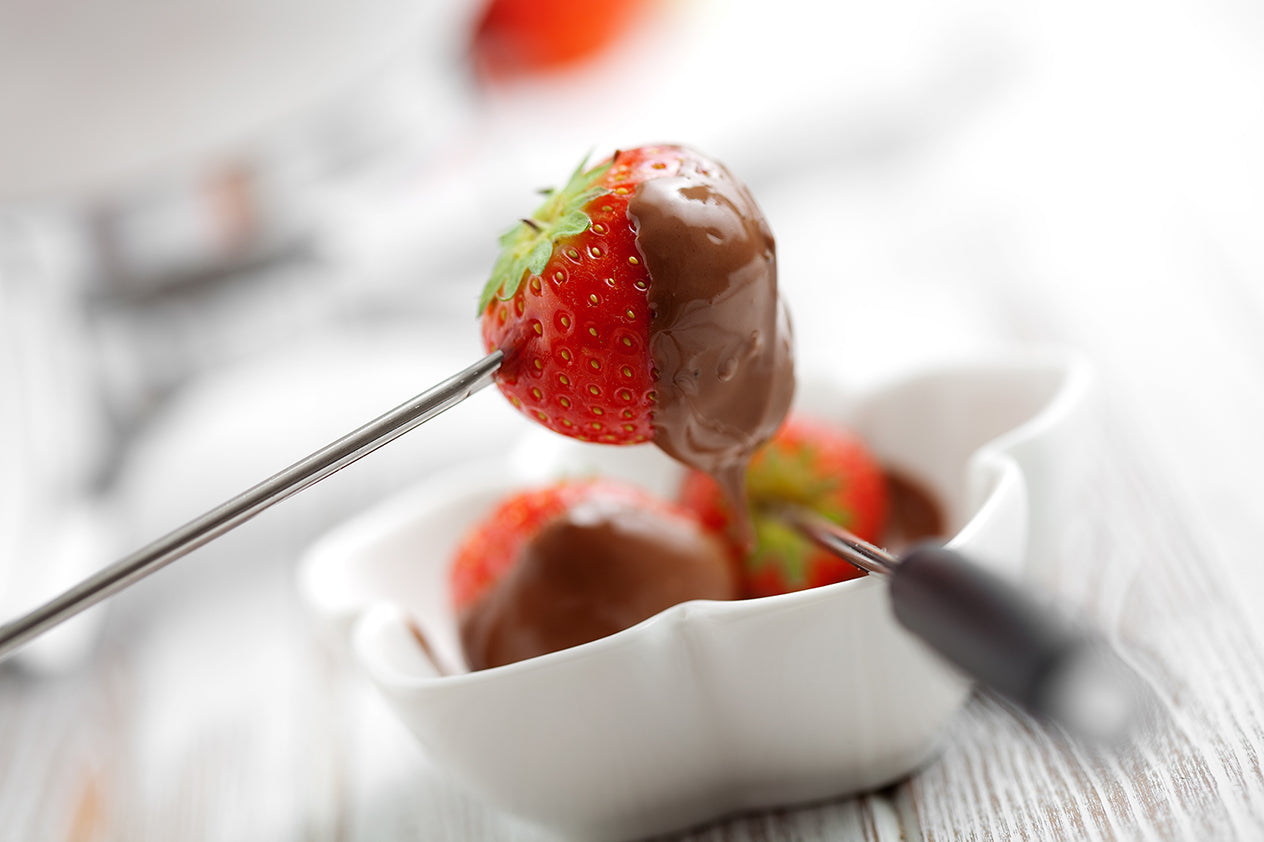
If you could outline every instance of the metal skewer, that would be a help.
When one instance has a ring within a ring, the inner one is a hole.
[[[785,515],[799,531],[825,549],[864,571],[877,574],[888,575],[894,573],[897,559],[885,550],[865,541],[811,510],[795,508],[785,510]]]
[[[262,511],[325,478],[434,417],[490,384],[504,356],[497,350],[462,371],[148,545],[105,568],[32,611],[0,627],[0,661],[43,632],[94,605],[249,520]]]

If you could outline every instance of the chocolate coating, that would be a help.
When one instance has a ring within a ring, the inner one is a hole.
[[[744,487],[746,468],[754,451],[774,434],[786,416],[794,390],[792,332],[788,315],[778,295],[774,236],[749,191],[719,163],[693,156],[677,174],[644,181],[629,202],[628,213],[637,230],[636,241],[650,275],[650,352],[657,374],[658,404],[654,414],[654,442],[671,456],[714,477],[739,512],[746,514]],[[741,526],[749,533],[749,520]]]
[[[525,546],[517,562],[501,579],[459,617],[461,642],[469,669],[477,670],[506,664],[591,641],[630,627],[672,605],[692,599],[733,599],[738,595],[737,575],[731,560],[719,541],[688,519],[645,510],[620,501],[595,498],[577,505],[545,526]]]

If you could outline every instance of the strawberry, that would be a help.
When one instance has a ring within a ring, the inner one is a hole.
[[[668,607],[690,599],[732,599],[738,595],[738,571],[725,545],[680,507],[633,486],[601,478],[567,482],[521,491],[504,499],[468,533],[456,552],[450,571],[450,587],[466,661],[472,670],[487,668],[581,644],[630,627]]]
[[[476,27],[471,51],[476,68],[484,75],[495,80],[568,69],[595,57],[629,33],[647,10],[645,0],[606,0],[596,3],[591,0],[489,0]]]
[[[768,509],[787,503],[809,507],[868,541],[879,541],[885,527],[888,508],[887,482],[881,465],[857,436],[843,428],[794,414],[768,444],[756,453],[747,473],[747,492],[754,520],[755,548],[746,553],[730,538],[731,551],[742,559],[744,594],[753,598],[809,588],[853,578],[863,574],[846,562],[813,545]],[[683,481],[680,497],[683,506],[695,512],[704,525],[721,534],[731,533],[732,509],[710,476],[691,470]]]
[[[507,355],[497,374],[497,385],[516,408],[554,431],[580,439],[615,444],[641,443],[653,439],[651,419],[655,404],[655,374],[649,350],[649,274],[636,243],[636,232],[626,210],[637,185],[648,179],[677,173],[685,162],[696,159],[696,153],[679,146],[655,146],[622,151],[590,170],[581,165],[562,189],[549,191],[541,207],[501,237],[502,251],[478,305],[486,350],[503,349]]]

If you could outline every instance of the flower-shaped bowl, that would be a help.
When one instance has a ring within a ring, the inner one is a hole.
[[[463,532],[510,490],[563,476],[601,471],[671,495],[682,470],[652,447],[616,448],[580,444],[544,431],[530,431],[510,455],[433,478],[332,531],[311,548],[300,566],[300,589],[315,612],[361,665],[434,762],[484,801],[568,837],[624,840],[658,834],[740,811],[807,802],[878,787],[907,775],[933,756],[950,719],[969,694],[970,684],[893,621],[883,580],[873,576],[779,596],[730,602],[696,601],[676,605],[623,632],[583,645],[494,669],[470,673],[463,665],[447,591],[447,564]],[[1013,353],[1000,357],[937,366],[852,394],[827,377],[802,376],[795,410],[846,424],[858,432],[889,466],[922,482],[945,509],[948,544],[1004,575],[1019,578],[1035,542],[1051,540],[1068,504],[1062,456],[1074,445],[1091,374],[1082,360],[1062,353]]]

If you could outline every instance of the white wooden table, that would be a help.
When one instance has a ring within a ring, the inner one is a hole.
[[[975,697],[947,731],[940,756],[908,779],[884,791],[718,822],[679,837],[688,840],[1250,840],[1264,837],[1264,575],[1260,480],[1264,473],[1264,192],[1264,20],[1245,4],[1151,10],[1117,3],[1007,20],[1003,45],[1020,46],[981,87],[990,93],[944,120],[908,123],[896,112],[834,126],[838,134],[782,139],[803,157],[760,155],[768,147],[740,146],[730,164],[747,174],[778,235],[783,280],[804,354],[830,354],[862,374],[899,362],[1025,343],[1071,345],[1091,357],[1100,377],[1096,437],[1084,443],[1081,514],[1065,526],[1071,551],[1040,569],[1032,585],[1100,623],[1153,687],[1162,703],[1161,721],[1126,750],[1098,757],[984,697]],[[322,528],[408,481],[400,458],[378,454],[115,599],[96,652],[79,668],[53,677],[0,668],[0,840],[208,840],[545,840],[546,836],[484,807],[449,783],[367,688],[315,640],[292,585],[294,560]],[[244,441],[245,432],[191,427],[152,448],[116,501],[129,538],[139,542],[302,452],[277,448],[203,483],[195,472],[215,462],[206,449]],[[415,279],[444,261],[410,251],[376,293],[415,305]],[[439,331],[447,350],[474,335],[473,321]],[[488,393],[452,413],[507,413]],[[341,420],[305,431],[317,445]],[[426,319],[404,305],[395,326]],[[867,125],[884,144],[862,143],[854,135]],[[452,286],[478,283],[472,263]]]

